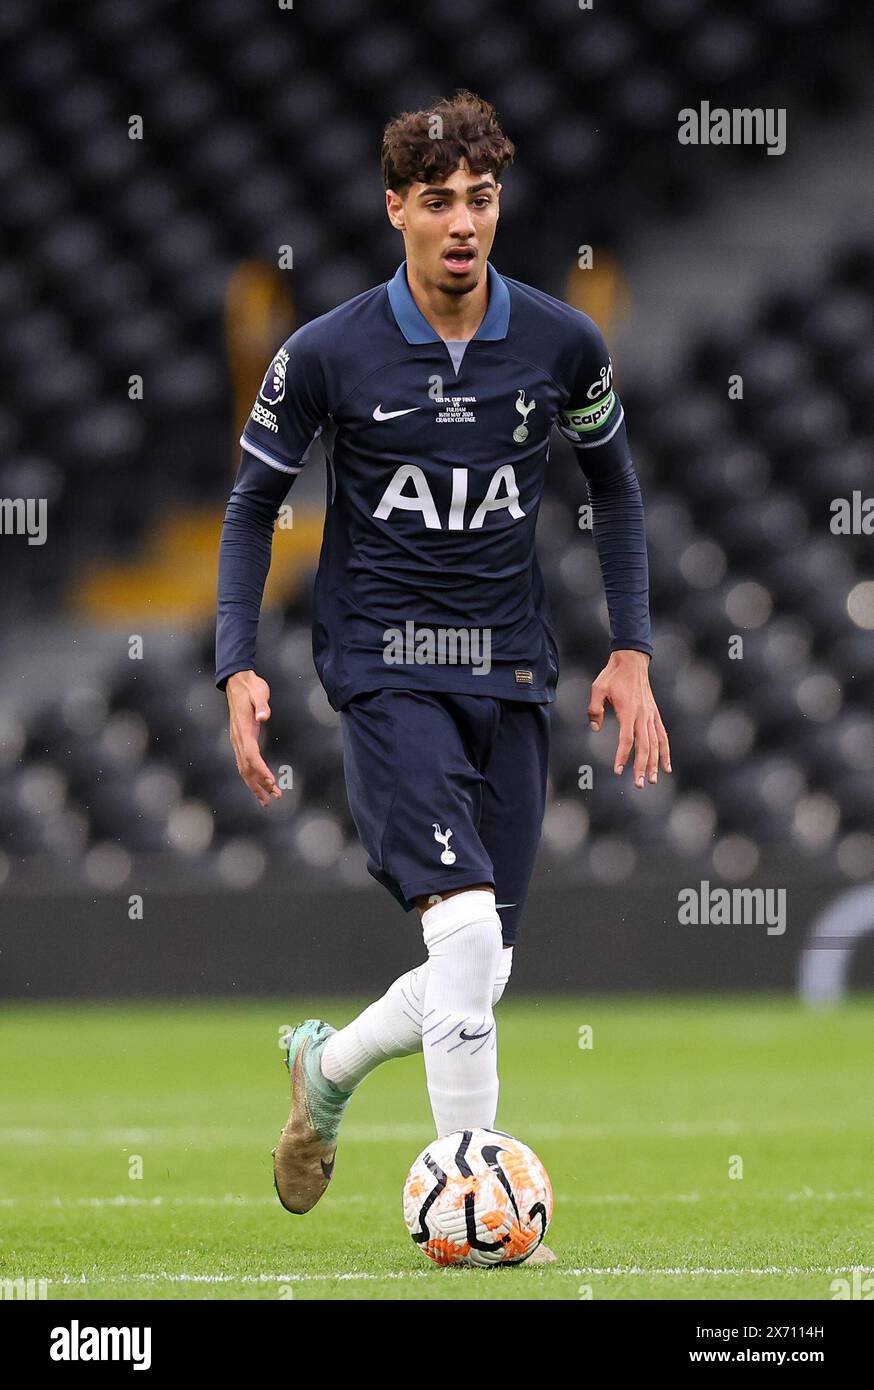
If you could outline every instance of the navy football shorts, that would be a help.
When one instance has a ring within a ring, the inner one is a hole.
[[[353,697],[341,710],[344,770],[350,810],[366,852],[368,872],[388,889],[407,912],[417,896],[482,883],[494,886],[505,946],[514,944],[540,838],[545,804],[549,741],[549,706],[492,697],[385,688]]]

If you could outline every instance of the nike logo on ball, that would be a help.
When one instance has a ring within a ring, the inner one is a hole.
[[[400,410],[388,412],[383,412],[381,403],[373,410],[373,419],[376,421],[386,421],[421,409],[421,407],[416,407]]]

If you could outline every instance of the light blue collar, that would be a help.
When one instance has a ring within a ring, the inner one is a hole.
[[[394,277],[386,284],[390,306],[396,321],[407,342],[413,344],[443,341],[416,305],[409,288],[406,272],[406,260],[399,265]],[[510,297],[508,288],[499,273],[487,262],[488,291],[489,297],[487,311],[473,339],[498,340],[506,338],[510,319]]]

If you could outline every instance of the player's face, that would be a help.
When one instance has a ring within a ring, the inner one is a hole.
[[[491,173],[472,173],[463,160],[461,164],[442,184],[413,183],[403,199],[389,189],[387,196],[387,207],[391,223],[404,233],[407,259],[415,269],[417,278],[450,294],[465,294],[474,289],[482,277],[494,238],[499,212],[500,186]]]

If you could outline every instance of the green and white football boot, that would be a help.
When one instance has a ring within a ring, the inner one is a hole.
[[[303,1214],[311,1210],[322,1197],[333,1175],[337,1135],[344,1110],[352,1093],[343,1091],[322,1075],[320,1065],[321,1054],[328,1039],[336,1030],[323,1021],[310,1019],[296,1026],[283,1040],[287,1046],[286,1065],[290,1073],[292,1105],[288,1120],[273,1151],[275,1189],[284,1208],[293,1214]]]

